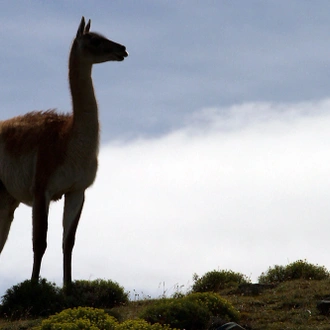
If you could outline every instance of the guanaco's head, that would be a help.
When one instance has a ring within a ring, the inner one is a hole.
[[[83,16],[80,23],[78,28],[76,37],[74,42],[79,50],[80,56],[86,61],[91,63],[91,64],[107,62],[108,61],[121,61],[128,56],[128,52],[126,51],[126,47],[122,45],[112,41],[97,33],[90,32],[91,21],[89,20],[85,26],[85,20]]]

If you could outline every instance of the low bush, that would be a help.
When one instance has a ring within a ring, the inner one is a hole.
[[[67,299],[67,307],[72,307],[85,306],[97,308],[111,308],[120,305],[128,303],[128,293],[125,293],[124,288],[117,283],[110,280],[104,280],[98,279],[93,281],[89,281],[81,280],[73,282],[70,288],[70,295]]]
[[[144,320],[127,320],[120,324],[114,317],[108,315],[104,310],[88,307],[77,307],[79,308],[67,309],[42,321],[41,325],[32,330],[170,330],[170,326],[163,326],[159,324],[150,324]]]
[[[136,320],[128,320],[116,326],[115,330],[171,330],[169,329],[176,330],[167,325],[161,325],[158,323],[154,324],[150,324],[144,320],[138,319]]]
[[[243,283],[249,283],[250,281],[245,275],[228,270],[224,270],[218,271],[214,270],[207,273],[200,278],[196,273],[193,277],[194,283],[192,287],[192,292],[218,292],[223,289],[228,288],[236,287]]]
[[[0,316],[5,318],[14,319],[33,317],[44,317],[55,313],[61,310],[64,303],[64,298],[59,288],[53,283],[48,282],[46,279],[41,279],[37,282],[27,280],[14,286],[6,291],[6,292],[2,298],[2,303],[0,307]]]
[[[267,272],[263,273],[259,276],[258,280],[260,284],[279,283],[281,282],[300,279],[311,280],[322,280],[330,278],[330,274],[328,270],[324,266],[314,265],[309,263],[305,260],[298,260],[286,266],[282,266],[276,265],[274,267],[270,267]]]
[[[34,330],[115,330],[118,324],[115,318],[106,314],[103,310],[99,309],[95,309],[90,307],[77,307],[79,308],[67,309],[57,314],[51,316],[47,319],[43,320],[41,326],[35,327]]]
[[[162,299],[146,308],[140,315],[142,318],[151,323],[167,324],[175,328],[190,330],[197,330],[206,328],[212,316],[213,317],[220,317],[223,319],[230,321],[235,321],[239,319],[239,314],[230,303],[215,293],[192,293],[182,298],[170,299]]]
[[[128,293],[125,293],[123,288],[117,283],[110,280],[80,281],[74,281],[70,287],[70,295],[64,295],[63,290],[54,284],[49,282],[45,279],[40,279],[37,283],[27,280],[7,290],[5,294],[2,298],[2,303],[0,306],[0,317],[11,319],[27,318],[32,317],[45,317],[60,311],[66,308],[78,307],[79,306],[99,308],[111,308],[115,306],[122,305],[128,302]]]
[[[230,302],[223,298],[219,295],[215,293],[193,293],[184,298],[190,301],[194,301],[206,306],[210,313],[212,317],[218,317],[228,321],[239,321],[239,313],[233,306]]]

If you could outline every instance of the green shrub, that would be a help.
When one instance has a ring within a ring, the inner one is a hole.
[[[23,282],[8,289],[2,299],[2,305],[0,305],[0,316],[7,318],[14,319],[30,317],[45,317],[60,311],[64,309],[81,306],[99,308],[111,308],[128,302],[128,293],[125,293],[123,288],[117,283],[110,280],[80,281],[74,281],[70,287],[70,295],[65,296],[62,289],[55,286],[55,284],[49,282],[45,279],[41,279],[36,283],[29,280]]]
[[[55,315],[50,316],[48,319],[42,321],[41,326],[33,328],[35,330],[115,330],[118,324],[115,318],[106,314],[103,310],[99,309],[95,309],[90,307],[77,307],[79,308],[67,309]]]
[[[200,278],[196,273],[193,277],[194,283],[192,287],[192,292],[218,292],[223,289],[227,288],[236,287],[240,284],[245,283],[250,283],[249,279],[245,275],[231,271],[225,270],[218,271],[214,270],[207,273]]]
[[[97,308],[112,308],[112,307],[124,304],[128,302],[128,293],[125,293],[123,287],[119,286],[119,284],[110,280],[104,280],[98,279],[93,281],[89,281],[81,280],[73,282],[70,288],[70,295],[67,299],[67,307],[71,307],[86,306]]]
[[[287,281],[300,279],[311,280],[322,280],[330,278],[330,274],[328,270],[323,266],[314,265],[309,263],[305,260],[298,260],[286,266],[282,266],[276,265],[272,268],[270,267],[266,273],[262,273],[259,277],[258,280],[260,284],[277,283]]]
[[[58,314],[51,316],[47,319],[42,321],[41,326],[35,327],[34,330],[170,330],[170,326],[163,326],[159,324],[150,324],[144,320],[128,320],[119,324],[116,319],[102,310],[89,307],[77,307],[79,308],[67,309]]]
[[[194,301],[198,302],[198,303],[206,306],[211,314],[212,317],[219,317],[225,320],[230,321],[238,321],[239,317],[239,312],[234,308],[230,302],[223,298],[219,294],[213,293],[193,293],[185,297],[187,300]]]
[[[165,300],[147,308],[141,315],[142,318],[151,323],[169,324],[172,327],[176,327],[182,329],[202,329],[207,323],[210,318],[210,314],[206,306],[201,305],[197,302],[187,301],[179,301],[179,299],[174,300],[170,299],[163,299]]]
[[[197,330],[206,328],[212,316],[213,317],[220,317],[225,320],[232,321],[238,320],[239,314],[230,303],[215,293],[192,293],[182,298],[170,299],[162,299],[145,309],[140,316],[147,321],[153,324],[154,323],[167,324],[175,328],[191,330]]]
[[[2,298],[2,304],[0,307],[0,315],[7,318],[14,319],[39,316],[47,316],[55,313],[61,310],[64,300],[61,290],[52,283],[49,282],[45,279],[41,279],[37,282],[27,280],[12,287],[13,288],[8,289]]]

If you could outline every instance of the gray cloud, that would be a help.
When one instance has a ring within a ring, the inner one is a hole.
[[[96,8],[88,3],[78,6],[64,2],[51,3],[6,5],[0,14],[3,28],[1,36],[4,45],[0,57],[2,77],[1,83],[2,119],[32,110],[54,108],[67,113],[70,109],[70,100],[67,81],[67,58],[70,45],[82,14],[91,13],[92,28],[127,46],[130,56],[125,62],[95,67],[94,74],[96,90],[98,98],[103,131],[102,138],[104,143],[117,138],[160,135],[181,127],[186,116],[202,108],[219,107],[245,102],[299,102],[326,98],[330,89],[328,76],[329,58],[329,21],[327,17],[330,5],[327,1],[319,1],[317,6],[311,3],[292,0],[289,5],[285,0],[265,4],[259,1],[241,2],[239,6],[233,2],[196,3],[192,6],[184,3],[174,4],[167,2],[145,2],[142,6],[130,1],[123,4],[110,2]]]

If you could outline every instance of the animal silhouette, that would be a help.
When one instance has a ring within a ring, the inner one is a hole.
[[[92,77],[92,68],[93,64],[111,61],[123,61],[128,54],[124,46],[109,40],[98,33],[90,32],[91,20],[86,24],[83,16],[72,44],[69,59],[69,81],[72,100],[72,114],[59,114],[53,110],[28,113],[24,115],[0,122],[0,254],[5,244],[16,209],[21,202],[32,207],[33,229],[33,251],[34,255],[32,276],[31,280],[38,281],[40,273],[42,259],[47,246],[48,215],[50,202],[58,200],[64,195],[63,230],[63,280],[65,287],[72,282],[72,252],[75,241],[75,236],[83,206],[85,190],[94,182],[97,173],[99,141],[99,127],[98,108],[94,92]]]

